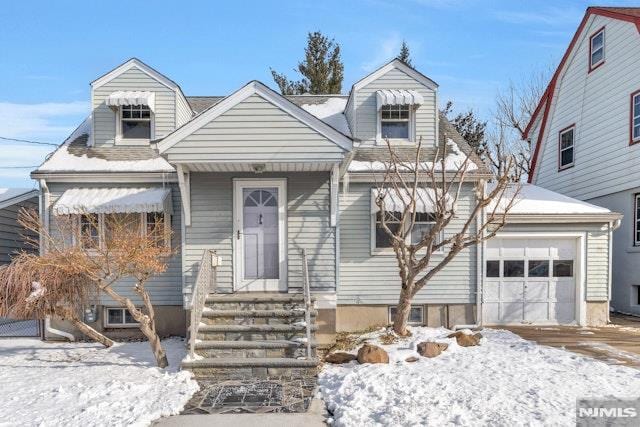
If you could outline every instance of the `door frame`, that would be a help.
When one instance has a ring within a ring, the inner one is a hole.
[[[244,267],[244,260],[242,239],[237,239],[238,233],[242,233],[243,219],[243,200],[242,196],[244,188],[278,188],[278,244],[279,267],[278,292],[288,292],[287,278],[288,262],[287,255],[288,251],[287,244],[287,178],[268,178],[264,179],[250,178],[233,178],[233,208],[232,221],[233,225],[232,242],[233,274],[233,292],[248,292],[242,289],[242,274]]]
[[[576,254],[574,274],[575,274],[575,324],[582,326],[586,325],[586,269],[587,249],[586,244],[587,236],[587,232],[499,232],[490,240],[497,239],[575,239],[576,243]],[[480,293],[482,297],[480,298],[481,304],[479,311],[480,324],[489,324],[484,322],[484,288],[486,277],[487,245],[489,241],[485,241],[482,247],[483,251],[482,263],[480,267],[481,271],[481,286]],[[522,326],[522,323],[498,323],[495,325],[514,326]],[[555,325],[558,323],[544,323],[550,325]]]

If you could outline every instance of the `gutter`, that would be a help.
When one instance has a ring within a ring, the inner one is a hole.
[[[45,179],[39,179],[40,191],[39,216],[40,216],[44,230],[49,231],[49,209],[50,193]],[[51,334],[61,336],[68,339],[70,341],[75,341],[75,337],[70,333],[56,329],[51,326],[50,316],[46,316],[44,324],[45,326],[45,331]],[[40,233],[39,240],[39,250],[40,256],[44,254],[46,250],[42,233]]]

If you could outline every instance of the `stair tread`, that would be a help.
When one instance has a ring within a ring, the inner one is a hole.
[[[273,349],[288,348],[302,348],[306,347],[306,343],[302,342],[287,340],[263,340],[241,341],[230,341],[208,340],[203,340],[195,344],[195,349],[252,349],[269,348]],[[311,346],[315,348],[318,344],[312,341]]]
[[[203,317],[211,318],[222,317],[301,317],[305,315],[305,311],[303,308],[299,309],[286,310],[282,309],[262,310],[253,309],[245,310],[229,310],[213,309],[207,307],[202,313]],[[318,313],[314,310],[309,311],[312,316],[314,316]]]
[[[201,324],[198,328],[198,332],[279,332],[302,331],[306,331],[306,326],[301,324],[269,325],[209,325]],[[317,325],[311,325],[310,328],[313,332],[317,329]]]
[[[320,363],[318,359],[269,358],[268,358],[205,358],[201,359],[184,361],[182,363],[183,368],[197,368],[218,367],[222,368],[227,367],[280,367],[293,368],[316,367]]]
[[[247,294],[239,293],[235,293],[233,294],[211,294],[207,295],[206,300],[207,303],[254,303],[277,302],[304,302],[304,295],[295,293],[245,293]],[[315,297],[311,295],[311,301],[315,301]]]

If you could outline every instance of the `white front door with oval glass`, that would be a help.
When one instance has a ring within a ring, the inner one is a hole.
[[[249,291],[287,291],[286,273],[286,180],[261,180],[235,179],[234,187],[234,290],[238,292]]]

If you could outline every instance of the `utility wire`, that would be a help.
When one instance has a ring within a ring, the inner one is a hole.
[[[27,140],[5,137],[0,136],[0,140],[13,141],[25,143],[35,144],[42,145],[57,146],[60,144],[52,143]]]
[[[32,168],[36,168],[39,166],[0,166],[0,169],[23,169]]]

